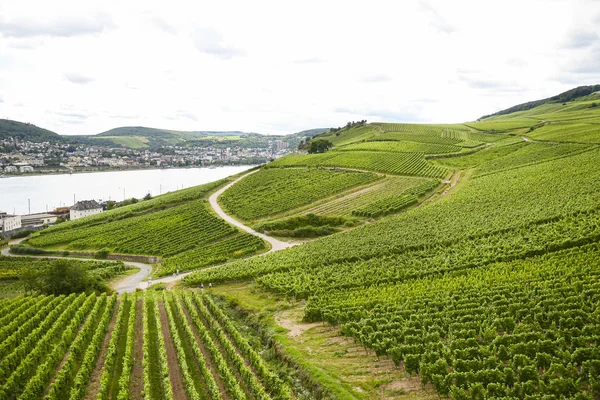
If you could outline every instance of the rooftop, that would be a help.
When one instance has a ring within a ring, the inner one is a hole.
[[[79,211],[97,209],[102,207],[99,203],[94,200],[87,200],[83,201],[80,201],[70,208],[70,210],[74,210]]]

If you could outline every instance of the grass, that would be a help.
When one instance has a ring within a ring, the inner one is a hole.
[[[326,388],[337,399],[431,399],[438,398],[430,387],[422,388],[417,378],[410,376],[401,369],[396,369],[388,358],[377,359],[372,351],[367,351],[361,346],[346,338],[341,337],[338,328],[323,324],[305,324],[300,321],[303,313],[304,302],[289,300],[246,282],[214,286],[210,293],[222,296],[252,314],[260,316],[261,321],[274,333],[273,339],[282,347],[283,353],[304,369],[314,381]],[[289,330],[280,325],[292,325],[302,331],[300,335],[290,336]]]

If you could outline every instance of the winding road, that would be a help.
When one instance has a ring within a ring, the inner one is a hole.
[[[148,276],[152,269],[152,266],[147,264],[127,261],[123,261],[124,264],[140,269],[137,273],[120,279],[112,283],[113,289],[119,294],[132,292],[139,287],[140,283]],[[57,259],[64,259],[68,257],[50,256],[40,256],[28,255],[25,257],[34,258]],[[10,254],[10,247],[2,249],[1,254],[5,256],[16,257],[23,257],[20,255]],[[68,259],[73,259],[87,261],[101,261],[106,262],[114,260],[102,260],[86,258],[80,258],[70,257]],[[19,239],[9,242],[9,245],[16,245],[25,239]]]
[[[224,212],[218,203],[218,199],[222,193],[242,179],[258,171],[259,170],[255,170],[239,177],[212,194],[209,198],[209,203],[216,213],[220,217],[230,224],[235,226],[248,233],[259,237],[272,245],[268,253],[279,251],[300,244],[292,242],[284,242],[258,232],[240,222]],[[134,292],[137,288],[144,289],[148,288],[149,283],[143,281],[152,272],[152,265],[137,262],[123,261],[124,264],[140,269],[137,273],[120,279],[112,283],[113,288],[118,294]],[[174,276],[169,276],[151,280],[151,284],[162,283],[171,283],[176,282],[196,271],[190,271]],[[1,250],[2,255],[14,257],[21,257],[20,255],[10,254],[10,246]],[[34,258],[64,259],[69,257],[47,256],[26,256]],[[112,261],[110,260],[99,260],[95,259],[70,257],[71,259],[94,261]],[[22,238],[10,242],[9,245],[16,245],[26,239]],[[267,253],[263,253],[256,256],[261,256]],[[218,265],[210,268],[220,267]]]

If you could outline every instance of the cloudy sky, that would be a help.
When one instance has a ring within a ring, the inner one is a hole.
[[[463,122],[526,101],[547,97],[579,85],[600,83],[600,0],[408,1],[229,1],[129,1],[0,0],[0,117],[30,122],[63,134],[94,134],[119,126],[137,125],[184,130],[238,130],[268,133],[291,133],[305,129],[343,125],[350,120],[422,122]]]

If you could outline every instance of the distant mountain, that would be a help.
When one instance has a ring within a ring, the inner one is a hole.
[[[0,139],[15,137],[22,140],[27,140],[35,142],[60,142],[101,146],[120,146],[134,149],[155,148],[162,146],[174,146],[229,147],[233,145],[250,148],[265,148],[271,146],[272,141],[277,140],[287,142],[290,148],[295,148],[301,139],[307,136],[312,136],[330,130],[326,128],[322,128],[306,130],[289,135],[268,135],[256,133],[237,131],[182,131],[135,126],[131,127],[119,127],[94,135],[60,135],[54,132],[26,123],[4,119],[0,119]]]
[[[29,123],[24,123],[6,119],[0,119],[0,139],[6,139],[11,137],[35,142],[59,142],[64,141],[64,138],[54,132],[41,128]]]
[[[591,85],[587,86],[580,86],[552,97],[520,104],[498,112],[478,118],[482,119],[494,116],[510,114],[515,112],[528,110],[547,103],[562,103],[574,100],[583,97],[591,95],[593,93],[600,91],[600,85]]]

